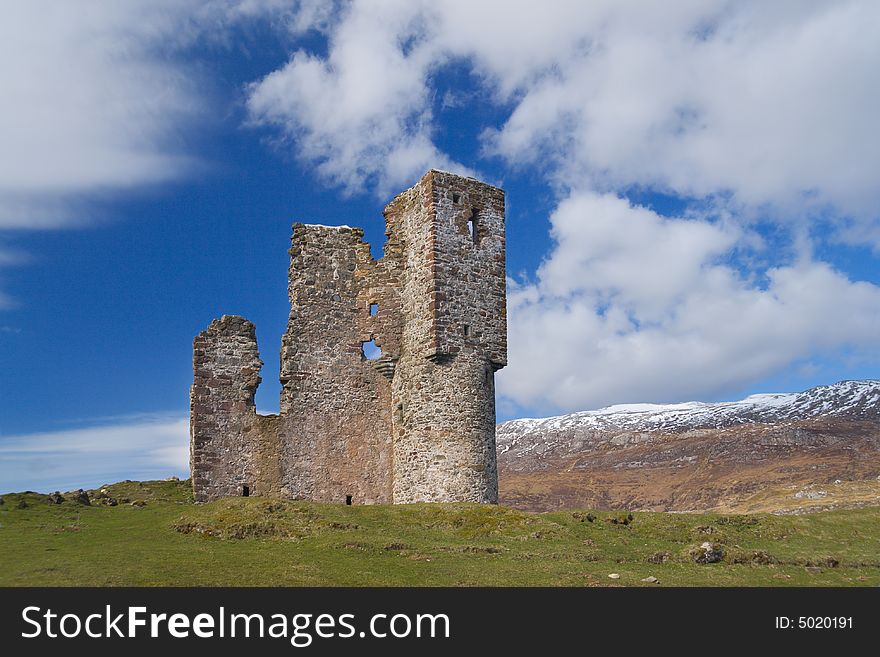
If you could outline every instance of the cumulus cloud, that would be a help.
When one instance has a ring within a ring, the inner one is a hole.
[[[449,167],[449,158],[433,144],[433,76],[450,62],[467,62],[497,102],[512,102],[513,110],[502,126],[487,126],[486,152],[502,156],[514,167],[541,163],[552,179],[567,188],[590,185],[606,190],[635,185],[650,186],[691,197],[733,194],[739,202],[790,217],[832,208],[840,214],[876,227],[880,194],[876,172],[880,166],[880,137],[872,124],[880,108],[880,86],[876,85],[875,62],[880,60],[880,40],[875,39],[880,9],[871,1],[764,3],[684,0],[655,4],[610,1],[535,3],[533,2],[398,1],[354,4],[315,25],[327,33],[329,48],[326,56],[297,51],[288,64],[251,87],[249,104],[254,121],[278,125],[306,161],[314,162],[331,182],[358,189],[365,181],[385,187],[403,184],[432,162]],[[849,239],[874,238],[874,230],[849,229]]]
[[[248,106],[253,122],[279,127],[284,135],[295,140],[297,154],[306,162],[315,164],[319,175],[350,192],[361,191],[367,183],[381,194],[409,182],[430,167],[439,167],[469,174],[468,168],[454,161],[439,150],[431,140],[432,116],[427,76],[444,59],[435,45],[422,39],[423,26],[418,4],[398,1],[378,6],[358,2],[347,7],[341,20],[332,28],[330,52],[326,59],[299,50],[284,67],[271,73],[250,87]]]
[[[510,366],[498,377],[502,401],[532,408],[571,409],[611,402],[706,397],[744,386],[807,357],[877,343],[878,287],[854,280],[813,256],[819,239],[880,248],[880,135],[873,125],[880,108],[875,62],[880,61],[880,7],[866,0],[779,3],[682,0],[655,4],[613,1],[549,3],[438,0],[417,2],[354,3],[321,24],[328,41],[327,53],[296,51],[287,65],[250,87],[249,106],[254,122],[277,126],[304,162],[315,164],[328,181],[350,190],[373,186],[381,192],[409,182],[429,165],[451,166],[433,139],[439,114],[450,94],[436,84],[447,64],[468,66],[490,103],[510,111],[500,124],[482,126],[484,156],[500,157],[510,170],[534,172],[556,191],[559,201],[551,218],[554,246],[533,280],[510,281]],[[632,192],[660,192],[678,198],[686,208],[681,217],[664,217],[624,200]],[[775,223],[772,242],[759,227]]]
[[[12,492],[30,489],[46,492],[94,487],[124,479],[156,479],[171,476],[188,477],[188,418],[157,415],[93,426],[50,432],[4,436],[0,437],[0,492]]]
[[[512,282],[509,294],[510,365],[498,375],[498,389],[502,397],[536,411],[583,409],[632,400],[671,401],[705,397],[737,389],[801,359],[847,347],[858,349],[876,345],[876,327],[880,325],[880,287],[864,282],[854,282],[824,263],[798,257],[788,264],[766,268],[759,278],[737,266],[739,259],[729,256],[734,245],[749,251],[753,247],[741,229],[701,218],[665,218],[616,196],[589,192],[574,193],[562,202],[551,218],[556,245],[530,284]]]
[[[777,213],[801,218],[803,213],[829,204],[840,213],[875,225],[880,194],[876,172],[880,163],[880,136],[872,126],[880,106],[875,64],[880,58],[880,40],[876,39],[880,10],[876,3],[856,1],[833,3],[781,3],[736,2],[695,5],[671,3],[655,8],[678,16],[679,20],[637,20],[634,7],[623,2],[591,36],[583,53],[560,62],[554,72],[524,90],[521,101],[489,144],[494,151],[517,163],[551,156],[557,164],[554,176],[575,187],[588,179],[597,187],[612,189],[634,184],[655,186],[681,195],[701,197],[727,191],[750,206],[771,205]]]

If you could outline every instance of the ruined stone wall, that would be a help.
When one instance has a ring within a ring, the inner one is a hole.
[[[389,236],[389,242],[394,241],[396,248],[382,260],[393,259],[398,262],[400,294],[401,352],[416,353],[426,357],[435,354],[436,342],[433,326],[434,313],[432,307],[435,292],[430,264],[433,249],[432,234],[433,211],[430,192],[432,178],[429,173],[414,186],[398,195],[385,209],[386,231]]]
[[[254,324],[238,316],[222,316],[194,339],[194,383],[191,389],[191,431],[190,462],[196,501],[204,501],[218,497],[243,495],[247,486],[247,494],[268,495],[279,492],[277,466],[277,416],[257,416],[253,398],[260,381],[259,373],[262,365],[259,355]]]
[[[436,336],[435,354],[456,354],[467,346],[472,347],[474,354],[485,356],[498,370],[507,363],[506,325],[505,214],[503,190],[471,179],[443,172],[432,172],[429,192],[433,211],[432,232],[432,259],[429,263],[433,288],[431,293],[433,331]]]
[[[197,500],[241,494],[243,485],[253,494],[354,504],[432,501],[497,502],[497,470],[495,452],[494,372],[506,364],[506,330],[503,191],[483,183],[444,172],[430,171],[413,187],[397,196],[385,209],[387,239],[382,259],[374,260],[359,228],[295,224],[290,251],[289,292],[291,310],[281,352],[281,416],[257,416],[253,404],[260,365],[253,325],[237,316],[218,319],[195,340],[195,380],[192,392],[192,467]],[[361,346],[372,339],[382,351],[381,359],[367,360]]]
[[[285,497],[334,502],[371,503],[391,503],[392,447],[390,381],[376,364],[363,357],[362,343],[374,339],[384,343],[383,323],[390,323],[388,291],[370,284],[377,271],[361,229],[296,224],[292,240],[289,286],[291,312],[282,347],[281,453],[282,493]],[[380,313],[374,317],[370,315],[370,303],[379,303]]]

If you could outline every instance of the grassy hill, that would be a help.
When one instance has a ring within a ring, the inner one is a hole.
[[[295,585],[454,585],[646,586],[669,585],[747,586],[757,585],[880,585],[880,508],[875,507],[786,516],[762,515],[577,512],[528,513],[505,507],[468,504],[433,504],[355,507],[251,498],[226,499],[203,505],[193,505],[188,482],[121,482],[90,493],[89,506],[69,494],[59,503],[37,493],[5,494],[0,505],[0,585]],[[707,541],[722,558],[718,563],[698,563]],[[643,582],[653,576],[658,583]]]

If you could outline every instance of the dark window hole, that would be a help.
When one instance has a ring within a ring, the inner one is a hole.
[[[469,235],[474,244],[479,244],[478,210],[474,209],[470,218],[467,223],[467,227]]]
[[[353,498],[352,495],[346,495],[345,502],[346,505],[352,505]]]
[[[244,497],[249,497],[250,493],[250,489],[248,485],[243,485],[241,495]]]

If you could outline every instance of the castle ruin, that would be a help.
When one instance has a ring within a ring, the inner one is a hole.
[[[191,391],[191,473],[196,501],[206,501],[226,496],[254,495],[353,504],[432,502],[497,502],[494,372],[506,365],[505,218],[503,190],[472,179],[432,169],[385,208],[386,240],[383,257],[374,260],[359,228],[293,224],[288,290],[291,309],[281,348],[281,397],[279,415],[257,415],[254,401],[261,366],[254,325],[240,316],[222,316],[194,339],[194,381]],[[368,348],[373,345],[382,352],[378,357]]]

